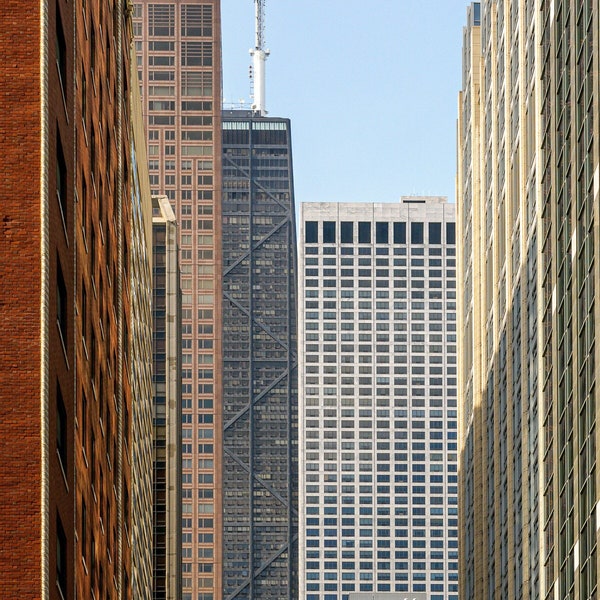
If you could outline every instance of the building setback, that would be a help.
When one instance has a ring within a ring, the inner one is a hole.
[[[148,270],[139,251],[145,243],[145,214],[132,215],[144,202],[132,203],[138,183],[147,176],[143,162],[136,161],[139,130],[132,120],[130,65],[130,21],[124,0],[90,1],[76,8],[65,0],[35,3],[3,3],[0,9],[0,44],[4,58],[0,72],[5,98],[0,116],[4,197],[0,211],[0,305],[0,379],[3,391],[0,400],[0,498],[3,507],[0,518],[0,588],[4,597],[67,600],[71,598],[132,598],[133,573],[147,571],[143,556],[131,551],[134,528],[145,534],[130,482],[130,473],[137,468],[138,477],[147,477],[132,448],[134,409],[131,389],[146,387],[144,369],[135,374],[130,369],[138,358],[134,353],[148,346],[142,321],[137,331],[130,327],[136,304],[132,290],[146,287]]]
[[[181,593],[181,319],[180,277],[178,264],[177,221],[167,196],[154,196],[153,201],[153,368],[154,395],[153,430],[154,475],[153,486],[153,600],[180,600]]]
[[[221,245],[220,185],[221,173],[221,81],[220,0],[142,0],[135,3],[133,23],[145,122],[147,133],[151,193],[166,195],[171,203],[179,226],[182,347],[182,600],[218,600],[221,596],[221,437]]]
[[[298,565],[297,546],[297,404],[296,243],[290,120],[264,117],[253,111],[225,111],[223,118],[223,421],[223,598],[230,599],[297,598]]]
[[[598,61],[599,1],[557,0],[553,2],[488,1],[471,5],[464,35],[463,87],[460,96],[458,159],[459,286],[463,290],[459,306],[461,428],[461,599],[489,598],[587,599],[597,597],[598,563],[597,538],[599,507],[596,377],[600,346],[595,342],[600,326],[596,293],[599,271],[599,153]]]
[[[355,597],[400,598],[425,595],[430,600],[458,600],[456,317],[455,260],[455,210],[444,198],[403,198],[399,204],[303,203],[301,216],[299,332],[300,361],[299,412],[300,598],[304,600],[344,600]]]

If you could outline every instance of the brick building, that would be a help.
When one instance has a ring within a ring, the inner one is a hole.
[[[132,449],[132,378],[145,390],[143,369],[134,374],[130,347],[149,347],[131,327],[132,313],[131,291],[145,271],[130,260],[133,241],[142,239],[144,217],[133,216],[134,182],[144,180],[144,163],[137,161],[130,92],[131,6],[124,0],[91,0],[76,4],[63,0],[45,0],[39,3],[3,2],[0,6],[0,47],[4,58],[0,71],[3,92],[0,125],[3,162],[0,167],[4,190],[0,211],[0,380],[2,387],[0,402],[0,588],[5,598],[132,598],[131,515],[139,511],[132,499],[130,476],[135,458]]]

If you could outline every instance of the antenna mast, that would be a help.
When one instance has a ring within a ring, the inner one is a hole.
[[[266,0],[255,0],[255,48],[249,52],[253,58],[254,98],[252,109],[257,112],[262,116],[267,115],[265,100],[265,66],[266,60],[270,53],[265,47],[265,6]]]

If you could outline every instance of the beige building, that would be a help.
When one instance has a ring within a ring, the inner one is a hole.
[[[488,1],[470,5],[463,47],[463,87],[459,101],[457,190],[459,255],[459,374],[461,465],[460,473],[461,599],[506,598],[585,599],[597,597],[599,501],[597,463],[595,380],[598,346],[594,343],[600,322],[595,294],[599,263],[598,193],[600,188],[598,91],[598,2],[550,1]]]
[[[181,369],[181,312],[178,253],[178,232],[176,218],[167,196],[154,196],[153,201],[153,287],[154,343],[154,405],[153,409],[154,443],[153,519],[154,533],[153,539],[154,575],[153,588],[154,598],[166,598],[176,600],[181,598]]]
[[[152,208],[146,156],[146,138],[143,124],[140,98],[135,65],[135,54],[132,54],[130,101],[132,135],[131,162],[133,173],[133,184],[131,188],[131,235],[129,278],[131,310],[130,327],[131,360],[128,365],[132,391],[132,461],[131,465],[132,511],[132,595],[137,600],[150,600],[152,596],[152,485],[153,478],[152,453],[152,323]]]
[[[218,600],[221,596],[221,524],[221,456],[222,452],[221,385],[221,116],[221,32],[219,0],[141,0],[134,3],[133,25],[147,138],[151,194],[167,196],[177,219],[179,235],[182,335],[181,340],[182,448],[182,600]]]

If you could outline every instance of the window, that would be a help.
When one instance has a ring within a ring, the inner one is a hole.
[[[182,96],[212,96],[212,74],[209,72],[195,72],[183,71],[181,74],[181,90]],[[194,123],[191,117],[187,117],[187,121],[183,123],[190,125],[203,124],[203,117],[197,117],[198,123]]]
[[[323,224],[323,243],[335,243],[336,239],[336,223],[332,221],[324,221]]]
[[[430,222],[428,225],[429,233],[429,244],[442,244],[441,235],[441,223],[437,222]]]
[[[67,168],[59,132],[57,130],[56,143],[56,192],[60,208],[64,226],[66,227],[67,209]]]
[[[56,45],[56,59],[59,77],[63,95],[64,98],[67,84],[67,58],[66,45],[61,16],[59,6],[57,1],[56,10],[56,37],[55,41]]]
[[[305,243],[318,243],[318,223],[315,221],[307,221],[305,224]]]
[[[387,244],[389,240],[389,227],[387,222],[376,222],[376,243],[381,244]]]
[[[394,244],[406,244],[406,222],[396,222],[393,224],[394,232]]]
[[[213,61],[212,54],[212,42],[189,42],[182,42],[181,51],[181,66],[188,66],[197,67],[201,66],[210,67]]]
[[[341,243],[353,243],[353,222],[341,222],[340,227]]]
[[[57,292],[56,290],[57,298],[56,297],[57,305],[57,321],[61,335],[63,344],[66,344],[67,340],[67,316],[68,312],[67,307],[67,293],[66,286],[60,263],[57,256]]]
[[[67,467],[67,416],[64,404],[62,393],[59,385],[57,383],[56,416],[56,435],[57,451],[63,470],[66,475]]]
[[[423,244],[423,234],[424,224],[421,222],[412,222],[411,225],[411,244]]]
[[[371,222],[359,222],[358,227],[358,242],[362,244],[371,243]]]
[[[56,583],[60,591],[63,598],[67,598],[67,541],[65,532],[58,514],[56,515],[56,528],[57,532],[56,539]]]
[[[149,36],[174,36],[175,6],[173,5],[161,4],[148,4],[148,32]]]
[[[455,223],[447,223],[446,226],[446,243],[452,245],[456,244],[455,237]]]
[[[208,5],[181,5],[181,35],[184,37],[208,37],[212,36],[212,6]]]

